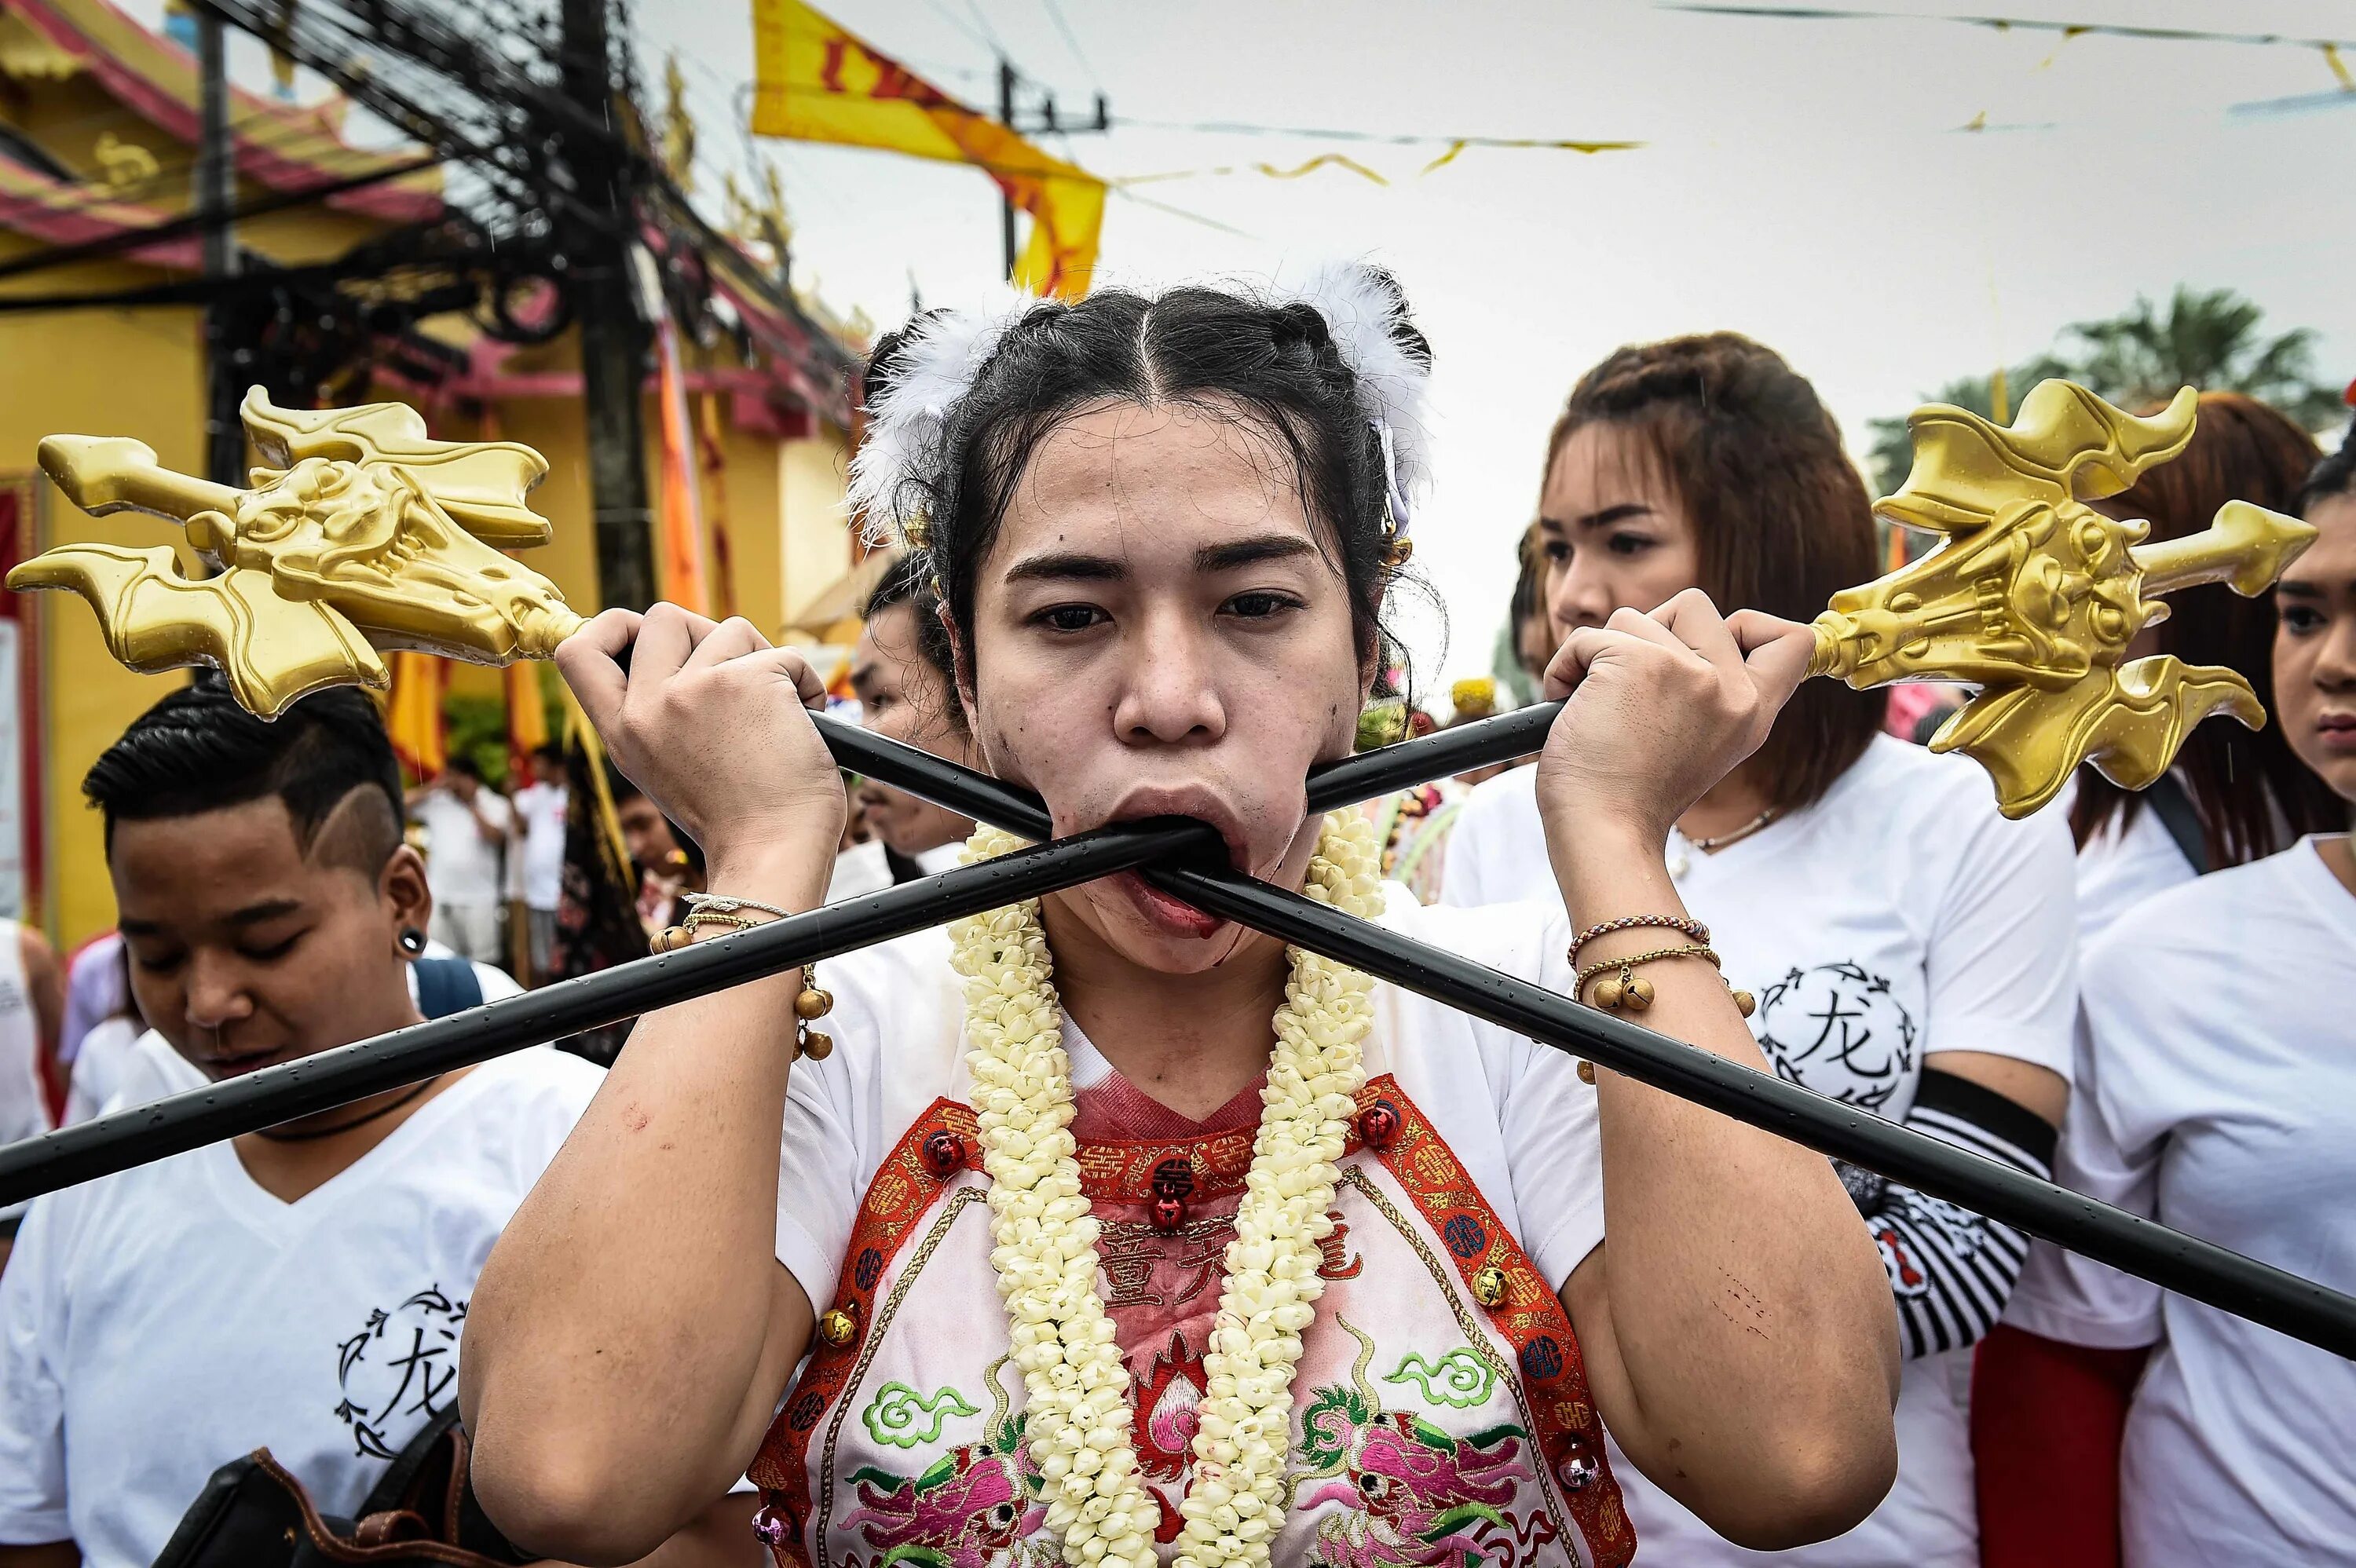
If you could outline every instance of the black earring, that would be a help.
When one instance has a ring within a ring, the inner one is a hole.
[[[413,958],[423,953],[427,944],[427,938],[424,933],[416,927],[403,927],[397,939],[402,951]]]

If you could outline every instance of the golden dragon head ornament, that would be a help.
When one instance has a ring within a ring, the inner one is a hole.
[[[97,516],[134,509],[182,524],[187,541],[217,572],[191,579],[167,544],[137,549],[94,543],[60,546],[16,567],[6,579],[11,589],[61,588],[79,592],[95,609],[110,653],[127,667],[145,672],[206,662],[220,667],[248,709],[273,718],[305,693],[334,684],[387,685],[380,650],[411,648],[489,665],[547,656],[582,623],[550,581],[501,553],[546,542],[551,528],[524,500],[548,466],[537,452],[514,443],[432,441],[417,411],[392,402],[316,412],[278,409],[257,387],[241,404],[243,424],[263,461],[241,490],[163,468],[152,449],[131,438],[52,435],[38,445],[39,464],[71,501]]]
[[[1944,535],[1938,549],[1873,583],[1839,592],[1815,624],[1818,647],[1810,673],[1836,676],[1860,688],[1917,678],[1955,681],[1979,688],[1929,742],[1933,752],[1964,751],[1991,773],[2004,814],[2020,817],[2049,803],[2083,760],[2126,788],[2146,788],[2166,771],[2192,725],[2221,710],[2256,729],[2265,717],[2247,680],[2229,668],[2188,666],[2169,655],[2125,659],[2137,633],[2168,614],[2158,596],[2189,585],[2222,581],[2245,596],[2262,592],[2316,536],[2311,526],[2245,503],[2228,503],[2207,530],[2178,540],[2146,544],[2147,523],[2107,517],[2086,503],[2116,495],[2190,443],[2197,417],[2197,393],[2186,388],[2160,412],[2144,419],[2125,413],[2079,386],[2050,379],[2031,390],[2008,429],[1951,405],[1927,405],[1909,418],[1914,461],[1905,486],[1875,507],[1889,521]]]
[[[1944,536],[1932,553],[1870,584],[1841,592],[1818,620],[1812,671],[1863,688],[1906,680],[1949,680],[1978,688],[1931,741],[1933,751],[1965,751],[1991,773],[2004,813],[2021,816],[2050,802],[2082,759],[2128,788],[2157,780],[2195,722],[2222,709],[2254,728],[2265,717],[2247,682],[2233,671],[2126,656],[2137,632],[2166,614],[2159,594],[2218,580],[2248,595],[2263,592],[2315,535],[2311,527],[2249,505],[2229,504],[2208,530],[2180,540],[2147,544],[2147,525],[2107,517],[2086,503],[2116,494],[2190,442],[2198,408],[2190,389],[2150,418],[2131,417],[2075,385],[2051,380],[2031,391],[2009,428],[1946,405],[1921,408],[1910,420],[1915,459],[1906,486],[1876,507],[1886,519]],[[10,588],[71,588],[92,603],[111,653],[135,670],[215,663],[249,709],[273,717],[306,692],[332,684],[385,685],[380,649],[413,648],[487,665],[547,656],[584,623],[549,581],[502,552],[546,541],[550,527],[524,501],[547,467],[538,453],[514,443],[433,442],[416,412],[396,403],[311,412],[277,410],[256,389],[241,411],[264,464],[241,491],[165,470],[148,447],[129,439],[53,435],[39,445],[40,464],[70,498],[93,514],[136,508],[177,522],[219,575],[189,579],[168,546],[65,545],[16,567]]]

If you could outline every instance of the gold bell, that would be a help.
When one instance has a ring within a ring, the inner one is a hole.
[[[798,1041],[798,1054],[814,1061],[823,1061],[830,1055],[834,1048],[834,1042],[830,1035],[816,1029],[805,1029]]]
[[[1653,984],[1642,976],[1629,976],[1622,982],[1622,1004],[1631,1012],[1641,1012],[1649,1008],[1656,996]]]
[[[1494,1308],[1505,1300],[1508,1281],[1505,1272],[1494,1264],[1486,1264],[1473,1272],[1470,1281],[1473,1297],[1483,1307]]]
[[[808,987],[798,992],[795,1004],[795,1011],[798,1018],[805,1021],[816,1020],[829,1015],[835,1001],[830,992],[821,987]]]
[[[1623,996],[1622,982],[1615,976],[1606,976],[1597,981],[1593,993],[1594,1005],[1606,1010],[1617,1010]]]
[[[1578,1061],[1577,1068],[1578,1076],[1583,1084],[1593,1085],[1596,1082],[1596,1068],[1591,1061],[1582,1059]]]
[[[1752,1016],[1756,1009],[1756,1000],[1754,995],[1746,989],[1738,989],[1731,990],[1731,996],[1740,1016],[1747,1019]]]
[[[649,941],[650,952],[656,955],[665,955],[689,945],[692,939],[692,931],[682,925],[670,925],[657,933]]]
[[[839,1349],[851,1343],[857,1332],[857,1319],[853,1311],[843,1307],[835,1307],[821,1315],[817,1325],[819,1337],[829,1345]]]

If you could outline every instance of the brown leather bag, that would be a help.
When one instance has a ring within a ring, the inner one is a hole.
[[[302,1485],[263,1448],[220,1467],[180,1522],[154,1568],[316,1568],[364,1564],[375,1568],[501,1568],[541,1560],[519,1554],[483,1513],[468,1485],[468,1442],[454,1406],[438,1415],[401,1452],[352,1520],[320,1514]]]

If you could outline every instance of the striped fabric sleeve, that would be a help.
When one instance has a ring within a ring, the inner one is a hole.
[[[1841,1174],[1880,1253],[1898,1309],[1903,1354],[1910,1359],[1976,1344],[1996,1325],[2026,1261],[2029,1240],[2023,1232],[1960,1207],[1843,1164]],[[2050,1178],[2058,1130],[2020,1104],[1968,1080],[1936,1070],[1923,1072],[1907,1125],[1949,1143],[2041,1178]]]

